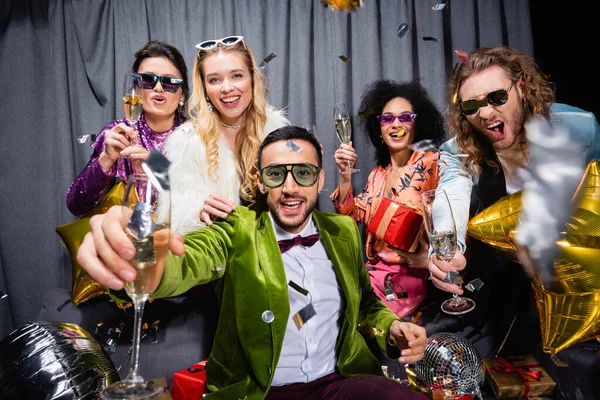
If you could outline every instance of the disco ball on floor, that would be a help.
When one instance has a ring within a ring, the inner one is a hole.
[[[465,338],[456,334],[442,332],[431,335],[428,340],[425,350],[424,358],[415,364],[415,371],[419,385],[433,392],[443,392],[455,397],[471,394],[475,397],[482,398],[480,388],[484,385],[485,375],[485,367],[481,356],[477,349]]]

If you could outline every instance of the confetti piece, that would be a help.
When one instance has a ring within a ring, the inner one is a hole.
[[[315,315],[316,315],[316,311],[315,311],[313,306],[312,303],[310,303],[293,316],[293,319],[298,329],[302,329],[300,328],[311,318]]]
[[[288,140],[286,144],[287,147],[292,149],[293,151],[298,152],[298,153],[302,151],[301,147],[300,147],[294,143],[290,140]]]
[[[423,37],[424,42],[425,41],[429,41],[438,42],[438,39],[434,37],[428,36],[427,36]]]
[[[0,299],[3,299],[7,297],[8,295],[5,293],[1,291],[0,292]]]
[[[307,296],[309,292],[309,291],[303,288],[294,282],[290,280],[288,284],[291,287],[295,290],[302,294],[302,295]]]
[[[85,134],[87,135],[82,135],[77,137],[77,139],[76,139],[78,143],[83,144],[95,141],[97,134]]]
[[[411,144],[407,147],[413,151],[416,152],[421,152],[432,151],[436,149],[437,148],[434,143],[433,140],[429,139],[425,139]]]
[[[397,32],[397,36],[400,38],[403,38],[407,33],[409,29],[409,25],[406,23],[402,23],[398,28]]]
[[[460,50],[455,50],[455,52],[459,58],[459,62],[465,64],[469,63],[469,56],[467,52]]]
[[[277,56],[273,53],[270,53],[268,56],[263,59],[258,68],[261,70],[264,69],[269,62]]]
[[[441,313],[438,312],[434,318],[433,319],[433,323],[436,324],[438,324],[436,323],[440,320],[441,316]]]
[[[443,10],[445,8],[446,4],[444,3],[440,3],[438,4],[434,4],[436,5],[432,6],[432,10],[436,11],[441,10]]]
[[[374,109],[373,108],[369,108],[371,109],[363,110],[358,112],[359,117],[364,118],[375,113]]]
[[[345,63],[349,62],[350,60],[350,58],[345,57],[347,56],[341,55],[338,57]]]
[[[477,291],[478,291],[483,287],[484,283],[481,279],[477,278],[468,283],[465,287],[467,289],[472,292]]]
[[[420,321],[421,316],[422,312],[420,311],[418,311],[416,315],[413,317],[411,322],[416,324],[417,323]]]

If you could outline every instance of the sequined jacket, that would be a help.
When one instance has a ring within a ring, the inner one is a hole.
[[[280,354],[290,311],[286,276],[282,259],[268,212],[255,206],[250,208],[239,206],[229,217],[185,236],[186,253],[179,257],[169,254],[162,280],[153,297],[175,296],[194,286],[216,280],[221,307],[216,335],[207,366],[207,387],[212,393],[211,398],[234,399],[263,399],[268,392]],[[337,368],[342,375],[349,376],[364,374],[382,375],[381,365],[367,346],[367,340],[373,340],[390,357],[399,357],[398,349],[387,346],[387,333],[392,322],[398,319],[374,293],[362,261],[361,241],[356,223],[350,217],[314,210],[312,215],[326,250],[334,266],[343,295],[343,318],[340,322],[340,332],[336,346]],[[273,314],[273,319],[265,317],[267,310]]]

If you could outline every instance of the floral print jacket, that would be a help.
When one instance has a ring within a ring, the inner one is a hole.
[[[368,226],[380,203],[382,198],[387,195],[395,202],[421,210],[420,194],[425,191],[435,189],[439,178],[438,173],[439,151],[413,153],[401,172],[399,180],[393,184],[391,193],[387,194],[384,192],[388,176],[392,170],[391,164],[385,167],[377,166],[370,174],[366,185],[361,193],[355,197],[351,186],[345,199],[339,200],[339,186],[330,196],[338,213],[351,216],[358,222]],[[367,235],[365,241],[365,251],[368,258],[373,262],[381,260],[389,264],[400,264],[401,260],[399,255],[382,240],[365,230]]]

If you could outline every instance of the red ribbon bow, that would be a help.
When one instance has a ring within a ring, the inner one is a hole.
[[[302,237],[299,235],[291,239],[286,239],[278,241],[279,246],[282,254],[289,250],[291,248],[296,245],[301,245],[306,247],[310,247],[314,245],[320,238],[320,233],[309,235],[305,237]]]
[[[540,367],[540,365],[536,364],[521,366],[519,367],[506,360],[501,357],[495,357],[502,365],[502,366],[487,368],[487,372],[496,371],[503,373],[517,373],[523,382],[525,387],[522,397],[523,398],[527,399],[530,387],[529,382],[536,381],[540,381],[542,377],[542,371],[531,371],[527,369],[532,368]]]

